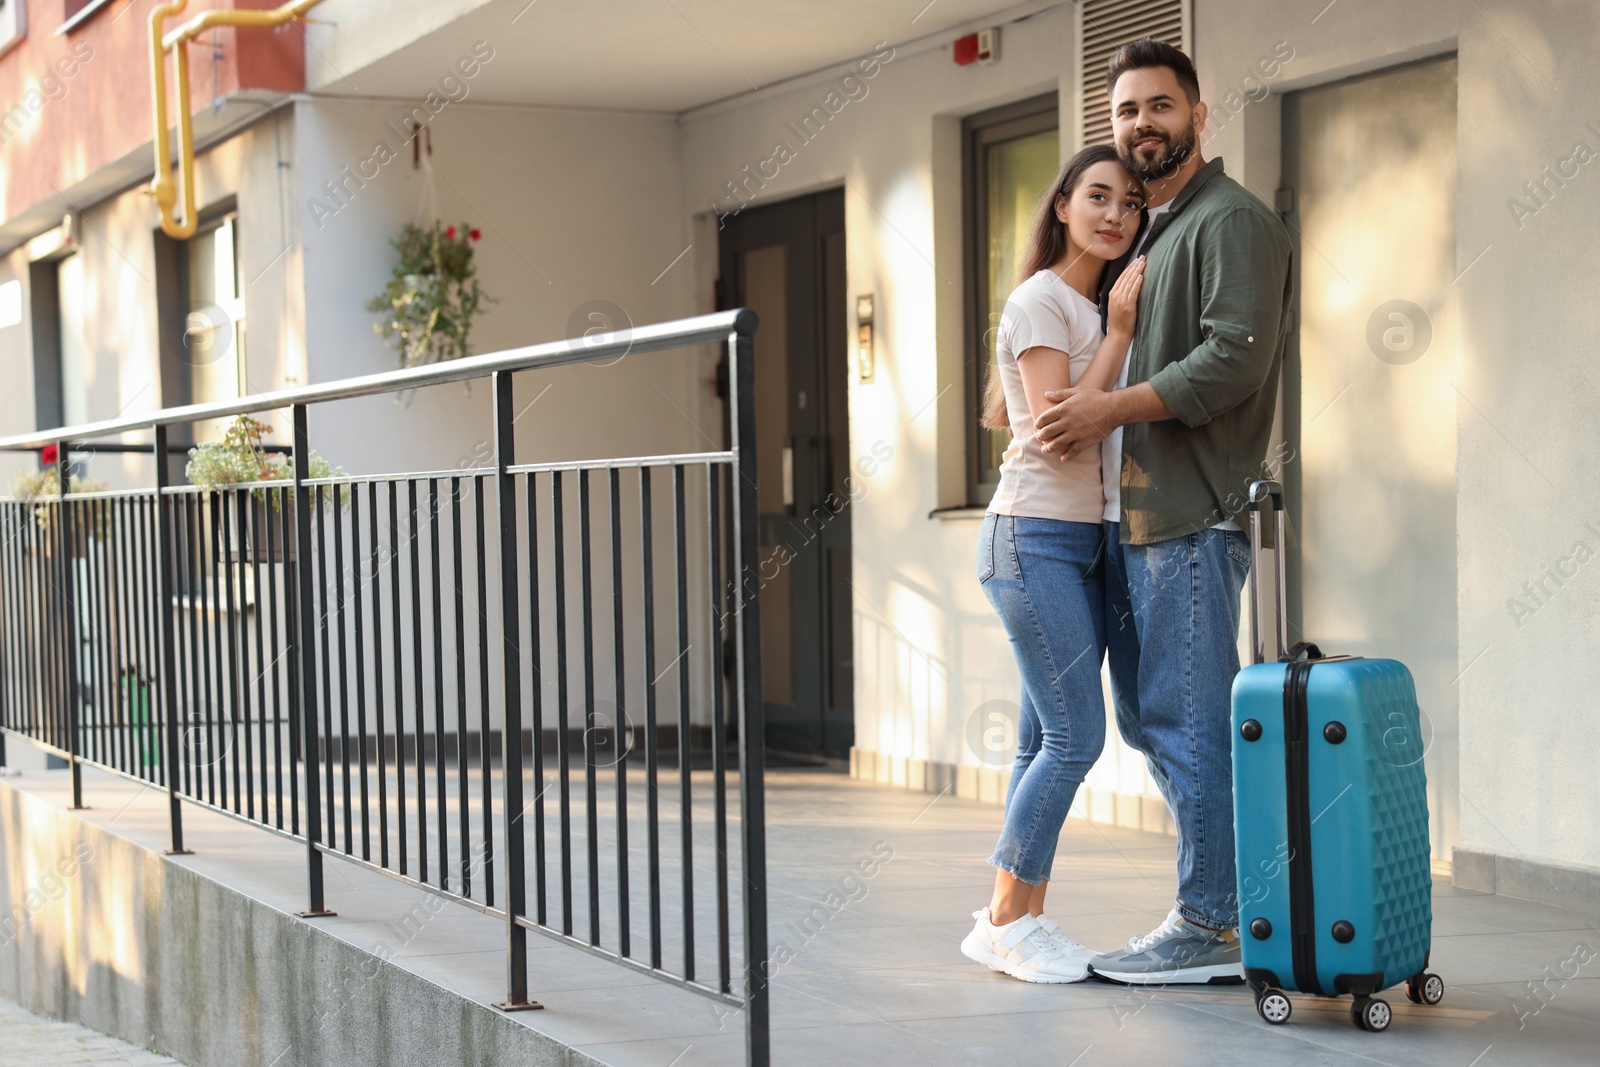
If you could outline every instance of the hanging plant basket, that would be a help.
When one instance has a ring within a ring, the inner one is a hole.
[[[278,502],[282,498],[275,494],[268,497],[265,490],[254,490],[250,495],[248,504],[243,509],[229,504],[229,543],[225,553],[225,561],[233,563],[293,563],[296,559],[296,537],[292,517],[287,537],[283,531]],[[288,493],[289,511],[293,513],[292,493]]]
[[[470,356],[469,340],[472,327],[487,303],[497,302],[484,293],[478,281],[473,249],[482,233],[464,224],[446,226],[436,220],[429,228],[407,224],[393,244],[400,258],[384,291],[368,301],[367,308],[380,316],[374,331],[397,351],[402,368]]]
[[[266,451],[262,438],[271,428],[248,415],[238,415],[220,442],[206,442],[191,449],[184,474],[193,485],[223,491],[250,487],[251,483],[292,480],[293,474],[289,456]],[[296,558],[292,524],[289,539],[283,538],[279,507],[286,498],[292,503],[292,493],[270,492],[263,486],[250,488],[250,503],[246,510],[229,504],[229,544],[224,550],[226,562],[293,562]],[[314,451],[309,455],[308,472],[311,478],[339,477],[345,473]],[[313,521],[322,509],[331,505],[330,496],[337,495],[340,507],[348,503],[348,489],[340,485],[335,494],[319,493],[324,507],[312,508]],[[268,524],[274,524],[274,533],[268,533]]]
[[[37,533],[28,543],[30,551],[49,557],[56,555],[58,538],[53,523],[57,510],[51,503],[59,501],[61,495],[58,468],[54,461],[54,447],[50,446],[43,456],[46,465],[37,470],[24,473],[17,478],[13,486],[12,496],[16,499],[33,503],[32,511]],[[97,537],[103,535],[101,512],[92,512],[90,522],[78,521],[72,525],[71,543],[68,547],[68,555],[74,558],[86,558],[91,536]],[[86,479],[74,474],[68,478],[68,495],[103,491],[110,487],[107,483]]]

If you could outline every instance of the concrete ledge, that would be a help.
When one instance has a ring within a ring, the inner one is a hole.
[[[39,1014],[69,1019],[197,1067],[293,1067],[470,1064],[566,1065],[595,1062],[519,1021],[429,980],[32,795],[0,781],[0,993]]]
[[[1456,887],[1534,901],[1578,911],[1600,913],[1600,869],[1563,864],[1551,861],[1469,850],[1458,847],[1454,850],[1452,880]]]
[[[856,779],[935,794],[950,792],[961,798],[996,804],[1003,803],[1010,775],[1010,765],[1003,768],[953,764],[895,756],[853,746],[850,752],[849,773]],[[1083,786],[1079,790],[1070,815],[1092,822],[1175,836],[1175,825],[1165,802],[1160,796],[1120,793]]]

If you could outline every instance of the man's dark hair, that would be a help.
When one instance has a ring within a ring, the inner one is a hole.
[[[1116,81],[1125,73],[1134,70],[1164,67],[1172,70],[1192,106],[1199,101],[1201,95],[1197,76],[1192,62],[1181,50],[1166,42],[1146,37],[1120,45],[1109,61],[1106,90],[1108,98],[1113,97]],[[1113,99],[1110,103],[1114,109],[1117,102]]]

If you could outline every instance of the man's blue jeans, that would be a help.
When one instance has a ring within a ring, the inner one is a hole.
[[[1233,824],[1231,749],[1231,686],[1239,668],[1237,646],[1241,592],[1249,567],[1248,537],[1242,532],[1210,529],[1148,545],[1120,545],[1118,523],[1106,522],[1106,635],[1117,725],[1126,742],[1145,755],[1150,771],[1173,813],[1177,828],[1178,913],[1190,921],[1216,930],[1236,927],[1238,913]]]
[[[1059,836],[1077,789],[1104,747],[1105,715],[1099,668],[1105,652],[1102,524],[990,514],[985,517],[978,544],[977,573],[986,596],[997,612],[1010,638],[1022,682],[1018,753],[1009,783],[1002,832],[989,862],[1033,886],[1050,877]]]

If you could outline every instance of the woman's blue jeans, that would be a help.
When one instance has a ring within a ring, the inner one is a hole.
[[[1101,524],[989,514],[985,516],[978,543],[977,574],[985,593],[1007,630],[1022,681],[1017,757],[1008,788],[1003,828],[990,863],[1034,886],[1049,878],[1059,835],[1078,787],[1104,748],[1105,718],[1100,666],[1105,653],[1104,592],[1104,532]]]

